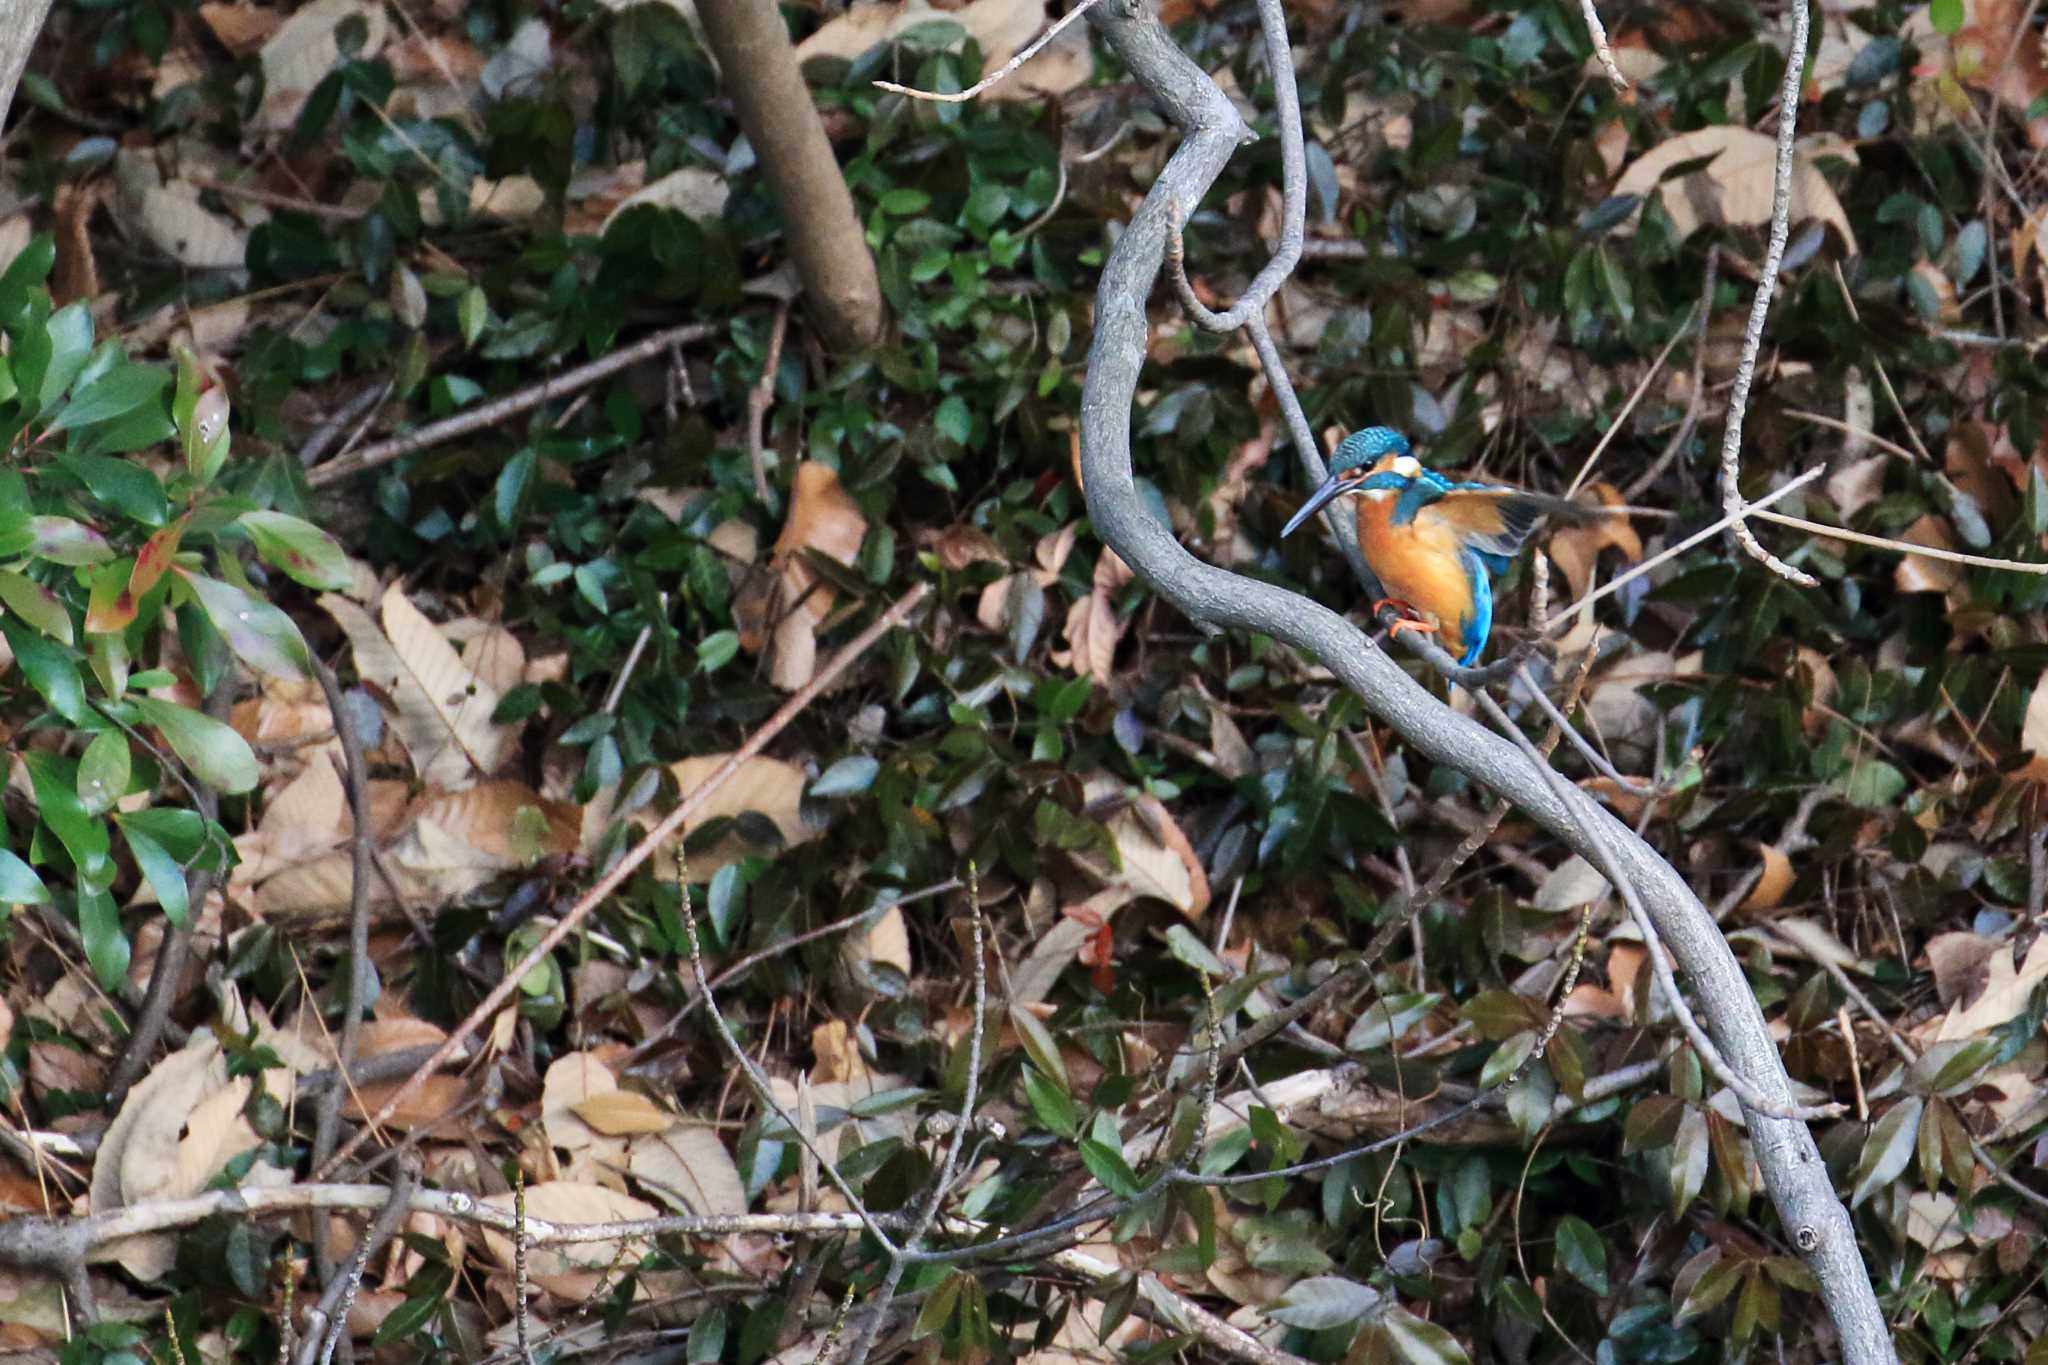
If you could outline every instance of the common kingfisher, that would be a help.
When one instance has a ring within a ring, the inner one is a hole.
[[[1597,519],[1603,513],[1584,505],[1495,483],[1452,481],[1417,461],[1404,434],[1385,426],[1372,426],[1349,435],[1333,453],[1329,477],[1282,528],[1285,537],[1340,495],[1358,495],[1356,522],[1359,545],[1367,564],[1392,596],[1375,604],[1375,611],[1389,604],[1407,609],[1411,618],[1395,622],[1389,631],[1441,632],[1462,666],[1473,666],[1486,646],[1493,619],[1492,574],[1504,572],[1538,523],[1548,516],[1577,525]],[[1417,611],[1435,619],[1434,623],[1413,619]]]

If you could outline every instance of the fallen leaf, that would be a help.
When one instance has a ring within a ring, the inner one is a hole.
[[[531,1283],[569,1303],[583,1303],[602,1286],[619,1284],[615,1266],[632,1267],[653,1250],[651,1238],[566,1243],[529,1249],[525,1258]],[[531,1219],[570,1224],[644,1220],[658,1216],[660,1210],[640,1199],[593,1183],[562,1180],[533,1184],[524,1191],[525,1214]],[[486,1225],[482,1231],[485,1244],[501,1269],[510,1273],[515,1267],[515,1250],[510,1236]],[[482,1202],[509,1214],[515,1209],[515,1194],[506,1193],[487,1197]],[[648,1293],[643,1284],[637,1293]]]
[[[1091,593],[1071,604],[1063,630],[1068,649],[1052,652],[1052,662],[1079,675],[1092,677],[1107,687],[1114,677],[1114,656],[1125,625],[1116,615],[1114,597],[1134,575],[1115,552],[1105,547],[1097,560]]]
[[[1738,125],[1715,125],[1667,139],[1629,165],[1613,188],[1615,196],[1660,194],[1679,241],[1708,224],[1759,228],[1770,223],[1776,152],[1774,138]],[[1835,228],[1852,257],[1860,252],[1841,202],[1811,159],[1819,150],[1854,162],[1854,152],[1841,143],[1821,144],[1806,138],[1795,156],[1791,217],[1793,224],[1816,217]],[[1704,169],[1666,180],[1670,168],[1705,157],[1714,158]],[[1639,214],[1613,229],[1617,236],[1633,232]]]
[[[1570,597],[1575,600],[1587,591],[1601,552],[1608,548],[1617,548],[1628,565],[1639,562],[1643,554],[1642,540],[1625,515],[1607,515],[1583,526],[1558,528],[1549,538],[1548,553],[1564,574],[1570,587]],[[1589,486],[1601,504],[1618,507],[1626,505],[1626,500],[1618,489],[1607,483],[1595,483]]]
[[[609,1137],[625,1137],[664,1132],[676,1122],[676,1116],[635,1091],[614,1090],[592,1095],[570,1106],[572,1113],[598,1134]]]
[[[1944,1042],[1982,1036],[2018,1017],[2026,1008],[2033,991],[2048,979],[2048,934],[2035,939],[2024,963],[2016,968],[2010,944],[1997,949],[1986,961],[1986,981],[1983,991],[1967,1006],[1958,1001],[1942,1019],[1933,1041]]]
[[[677,1213],[711,1216],[744,1214],[747,1210],[745,1187],[735,1162],[714,1130],[708,1126],[674,1123],[661,1132],[633,1139],[627,1165],[634,1179]]]
[[[1949,561],[1909,554],[1902,556],[1894,571],[1894,587],[1901,593],[1933,592],[1948,593],[1962,582],[1962,566]],[[1908,543],[1946,550],[1955,549],[1954,540],[1945,519],[1927,513],[1914,522],[1898,537]]]
[[[684,839],[712,819],[737,818],[750,812],[768,818],[785,848],[816,838],[821,831],[804,823],[800,803],[806,780],[803,770],[779,759],[757,756],[747,759],[685,822]],[[736,833],[711,849],[690,854],[689,877],[692,883],[706,882],[723,866],[760,849]],[[680,794],[686,798],[726,761],[728,755],[714,754],[686,758],[670,766]],[[658,855],[663,875],[672,879],[677,875],[675,843]],[[642,812],[634,818],[650,829],[656,817]]]
[[[1740,906],[1743,911],[1758,912],[1773,910],[1780,905],[1796,880],[1796,876],[1789,857],[1783,850],[1774,845],[1758,843],[1757,847],[1762,863],[1761,875]]]
[[[285,132],[294,125],[314,88],[331,73],[342,58],[336,31],[346,22],[361,25],[362,40],[353,53],[358,60],[374,60],[382,50],[389,30],[383,7],[358,0],[316,0],[292,12],[261,47],[263,101],[254,123],[268,132]]]

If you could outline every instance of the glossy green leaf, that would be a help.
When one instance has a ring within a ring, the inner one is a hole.
[[[1606,1243],[1588,1222],[1574,1215],[1564,1215],[1554,1229],[1557,1264],[1562,1271],[1597,1295],[1604,1297],[1609,1293]]]
[[[267,510],[244,512],[236,523],[248,532],[262,557],[302,585],[319,590],[344,591],[352,586],[356,578],[343,548],[328,532],[300,518],[280,512]]]
[[[191,591],[215,629],[238,659],[258,672],[290,681],[311,676],[310,654],[297,626],[284,611],[230,584],[180,569],[177,576]]]
[[[68,646],[74,643],[73,625],[69,612],[61,600],[47,588],[16,571],[0,570],[0,605],[58,643]]]
[[[83,677],[71,652],[13,616],[0,617],[0,627],[23,675],[54,713],[75,724],[83,724],[88,713]]]
[[[156,401],[171,381],[171,376],[161,368],[129,362],[124,357],[109,370],[80,387],[52,419],[48,429],[53,432],[72,430],[122,418]]]
[[[172,923],[182,928],[189,927],[189,893],[184,869],[163,847],[139,829],[117,820],[139,868],[149,883],[166,915]]]
[[[104,814],[127,792],[132,768],[132,758],[127,736],[117,729],[107,729],[94,737],[80,757],[76,788],[81,805],[90,815]]]
[[[115,991],[126,978],[131,955],[130,945],[123,930],[117,908],[110,894],[104,890],[80,890],[77,907],[78,921],[87,960],[101,989]]]
[[[113,549],[98,531],[69,517],[57,516],[34,516],[30,524],[32,542],[28,550],[37,557],[57,563],[72,566],[96,563],[115,557]]]
[[[1861,1153],[1851,1176],[1851,1207],[1859,1206],[1902,1174],[1914,1155],[1920,1121],[1925,1103],[1919,1096],[1909,1096],[1896,1103],[1880,1117],[1867,1136]]]
[[[133,710],[140,722],[157,728],[172,749],[200,781],[224,794],[239,794],[253,789],[260,778],[260,767],[246,741],[230,727],[192,709],[145,696],[133,695],[120,704]]]
[[[50,893],[38,874],[17,855],[7,849],[0,849],[0,906],[13,906],[50,903]]]

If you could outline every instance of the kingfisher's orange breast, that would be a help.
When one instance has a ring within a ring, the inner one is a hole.
[[[1397,497],[1357,496],[1356,525],[1362,554],[1390,596],[1436,618],[1446,635],[1446,644],[1454,656],[1462,656],[1467,647],[1467,631],[1475,616],[1472,584],[1459,539],[1453,530],[1425,514],[1397,526],[1392,519]]]

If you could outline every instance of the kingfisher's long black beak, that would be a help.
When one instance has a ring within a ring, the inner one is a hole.
[[[1319,487],[1284,526],[1282,532],[1283,538],[1289,535],[1333,500],[1353,487],[1357,481],[1340,475],[1332,475]]]

